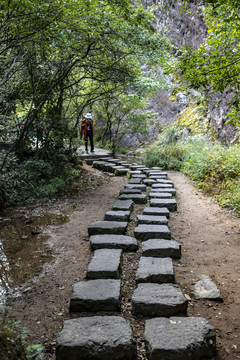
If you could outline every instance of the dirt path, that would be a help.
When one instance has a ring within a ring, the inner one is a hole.
[[[179,211],[171,216],[169,226],[175,239],[183,244],[181,261],[175,265],[176,280],[185,294],[190,295],[190,287],[201,273],[211,276],[216,282],[224,298],[223,304],[211,301],[198,301],[192,300],[189,306],[188,315],[205,317],[217,328],[217,334],[218,360],[231,360],[240,359],[240,348],[239,289],[240,281],[239,266],[240,218],[221,209],[210,199],[204,197],[195,189],[184,175],[174,172],[169,172],[170,179],[174,181],[178,196]],[[78,198],[61,200],[54,203],[47,210],[51,212],[67,212],[72,208],[68,223],[58,226],[47,227],[46,231],[50,236],[49,242],[54,250],[54,260],[45,267],[41,275],[28,282],[20,298],[10,299],[9,304],[12,308],[10,315],[18,320],[29,329],[29,343],[42,343],[46,350],[46,359],[54,359],[54,350],[55,340],[62,326],[63,320],[69,318],[68,308],[74,282],[84,279],[87,267],[91,257],[87,233],[87,226],[94,221],[103,219],[105,212],[110,209],[117,198],[119,191],[127,182],[126,178],[111,177],[100,173],[86,166],[90,174],[90,184]]]

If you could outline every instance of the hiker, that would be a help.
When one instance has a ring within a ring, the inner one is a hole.
[[[80,136],[82,139],[82,135],[83,135],[85,142],[85,148],[87,154],[88,152],[88,139],[89,137],[91,148],[91,152],[94,153],[93,134],[94,133],[92,115],[89,113],[87,113],[85,117],[82,121],[81,128]]]

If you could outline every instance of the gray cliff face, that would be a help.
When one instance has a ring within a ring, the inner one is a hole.
[[[145,0],[144,3],[145,7],[150,9],[155,15],[157,20],[154,26],[161,34],[165,35],[176,48],[182,48],[186,46],[196,49],[204,40],[207,33],[207,30],[204,23],[201,11],[202,0],[189,1],[187,7],[188,12],[183,12],[181,8],[182,2],[178,0],[173,2],[173,5],[165,6],[168,1],[162,0]],[[229,94],[227,97],[223,94],[215,94],[208,105],[209,115],[212,126],[218,138],[223,142],[230,141],[235,137],[236,130],[226,123],[226,115],[230,108],[226,105],[229,101]],[[174,122],[179,114],[184,108],[184,104],[177,98],[176,102],[169,101],[170,92],[165,91],[161,91],[149,106],[149,109],[159,112],[156,122],[156,128],[150,129],[150,136],[154,136],[156,129],[161,127],[161,124],[165,125]],[[221,106],[217,107],[216,105],[221,98],[222,102]]]

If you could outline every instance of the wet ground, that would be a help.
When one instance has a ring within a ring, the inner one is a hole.
[[[16,288],[24,283],[34,276],[40,273],[44,264],[52,259],[52,250],[47,243],[49,237],[42,232],[42,229],[49,225],[58,225],[66,223],[70,217],[61,213],[57,214],[53,214],[47,213],[42,215],[29,217],[24,214],[24,209],[22,215],[12,216],[11,212],[4,213],[0,220],[0,303],[4,303],[6,296],[10,294],[16,294]],[[29,212],[28,207],[25,212]]]

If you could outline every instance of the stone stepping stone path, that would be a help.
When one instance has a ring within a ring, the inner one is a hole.
[[[99,279],[97,280],[82,281],[74,284],[73,289],[73,293],[70,302],[70,312],[89,312],[94,313],[100,311],[120,311],[120,291],[121,285],[120,280],[108,279]]]
[[[133,200],[134,203],[143,204],[147,202],[147,196],[143,194],[123,194],[119,196],[119,199],[122,200]]]
[[[150,199],[154,198],[167,199],[171,199],[173,195],[171,193],[163,192],[152,192],[152,190],[149,194]],[[166,192],[166,189],[165,190]]]
[[[177,211],[177,203],[175,199],[166,199],[160,198],[155,199],[155,198],[150,200],[150,206],[155,207],[166,207],[171,211]]]
[[[136,238],[137,239],[143,241],[147,240],[151,238],[156,238],[171,239],[171,233],[167,225],[155,225],[141,224],[137,226],[134,231],[134,235]]]
[[[153,224],[157,225],[158,224],[163,225],[167,225],[168,223],[168,218],[166,216],[162,216],[144,215],[137,215],[137,224]]]
[[[149,256],[152,257],[164,258],[168,257],[175,258],[180,258],[181,256],[181,244],[173,240],[157,239],[150,239],[148,240],[143,242],[142,245],[142,255],[145,257]]]
[[[119,211],[117,210],[124,211],[130,211],[130,213],[133,209],[134,202],[131,200],[120,200],[116,201],[112,208],[112,210]]]
[[[86,273],[86,280],[74,284],[69,308],[70,314],[74,313],[76,318],[64,321],[63,328],[57,339],[56,360],[133,360],[137,358],[137,345],[143,348],[141,354],[146,360],[193,360],[208,359],[215,355],[215,330],[205,319],[186,316],[188,302],[175,281],[173,262],[172,258],[179,259],[181,255],[181,244],[172,239],[171,232],[168,226],[168,219],[171,212],[177,211],[176,191],[173,183],[161,168],[155,167],[150,169],[142,165],[118,159],[104,157],[92,162],[94,168],[120,176],[128,175],[129,179],[128,184],[120,191],[119,198],[105,214],[103,221],[94,222],[88,227],[89,243],[93,254]],[[134,276],[134,283],[128,286],[128,269]],[[145,325],[145,331],[141,329],[141,337],[138,330]]]
[[[172,359],[177,360],[192,360],[211,359],[215,354],[215,348],[216,344],[215,339],[215,333],[214,329],[205,319],[196,317],[172,317],[168,318],[163,317],[152,319],[146,321],[145,332],[145,338],[148,360],[168,360]]]
[[[122,249],[109,249],[101,249],[94,251],[93,257],[88,266],[86,278],[91,279],[119,279],[121,272],[121,267]]]
[[[130,325],[126,320],[119,316],[96,316],[92,317],[84,317],[65,321],[63,329],[58,338],[56,352],[56,359],[61,360],[84,360],[88,359],[107,360],[130,360],[134,359],[136,348],[135,343],[133,339],[132,332]]]
[[[138,268],[136,274],[136,282],[139,283],[143,283],[147,282],[154,283],[173,283],[174,281],[174,276],[173,263],[171,258],[146,257],[142,256],[140,259]]]
[[[170,212],[168,208],[164,207],[145,207],[143,210],[143,215],[164,216],[166,216],[168,219],[169,217]]]
[[[130,211],[124,211],[118,210],[120,211],[114,210],[110,211],[112,210],[108,211],[105,214],[104,220],[109,221],[113,221],[128,222],[130,217]]]
[[[107,234],[103,235],[98,235],[90,236],[90,245],[92,250],[107,248],[112,249],[121,249],[124,251],[129,252],[133,252],[137,251],[138,247],[138,244],[136,239],[132,237],[124,235],[110,235]]]
[[[88,228],[88,234],[91,235],[110,234],[125,234],[128,224],[128,222],[110,221],[99,221],[92,223]]]
[[[177,285],[168,283],[166,284],[158,284],[140,283],[136,289],[133,294],[132,301],[132,313],[136,315],[140,315],[154,317],[168,317],[173,316],[177,314],[185,314],[187,310],[187,306],[188,302]]]

